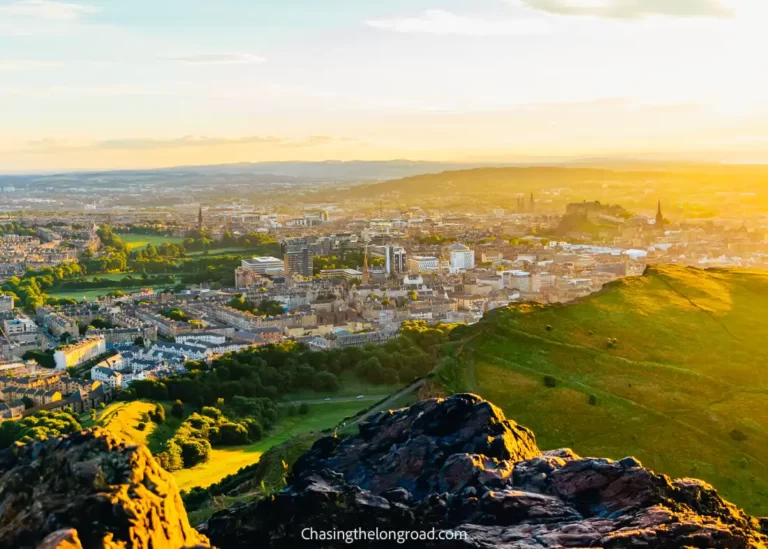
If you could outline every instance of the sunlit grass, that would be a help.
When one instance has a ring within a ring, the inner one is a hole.
[[[768,277],[763,273],[721,273],[665,266],[645,277],[621,280],[605,291],[567,306],[533,308],[530,312],[500,311],[493,314],[493,324],[480,323],[476,329],[486,331],[469,344],[463,368],[475,370],[477,391],[503,408],[508,416],[533,429],[542,448],[572,446],[580,454],[618,458],[633,454],[655,470],[674,476],[697,476],[714,484],[724,496],[757,515],[768,514],[768,367],[768,350],[763,343],[768,340]],[[544,374],[557,378],[557,388],[547,388],[543,382]],[[734,439],[734,429],[747,436],[743,441]],[[589,394],[596,395],[598,405],[589,405]],[[618,340],[614,348],[606,345],[610,337]]]

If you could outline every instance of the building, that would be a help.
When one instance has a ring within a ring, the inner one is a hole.
[[[456,243],[449,247],[450,255],[450,272],[455,274],[467,270],[474,269],[475,265],[475,252],[466,246],[461,244]]]
[[[7,319],[3,320],[2,323],[3,330],[8,337],[27,334],[35,334],[38,330],[38,326],[30,318],[22,317],[23,318]]]
[[[257,256],[250,259],[243,259],[240,266],[257,274],[263,275],[268,274],[274,274],[283,271],[284,267],[284,261],[278,258],[267,256]]]
[[[21,416],[25,409],[25,405],[23,400],[16,400],[6,403],[0,403],[0,420],[13,419]]]
[[[306,277],[313,277],[313,263],[312,252],[309,244],[306,239],[299,238],[297,239],[290,239],[283,242],[284,266],[285,276],[291,276],[296,275]]]
[[[56,365],[56,369],[61,370],[78,365],[97,356],[106,352],[106,343],[104,337],[95,337],[81,340],[81,341],[64,347],[54,353],[54,360]]]
[[[10,295],[0,295],[0,313],[11,312],[14,307],[14,297]]]
[[[325,269],[321,270],[318,276],[321,278],[340,278],[348,280],[358,279],[362,279],[362,272],[354,269]]]
[[[660,232],[665,230],[665,225],[664,218],[662,212],[661,206],[661,202],[659,199],[658,204],[657,212],[655,218],[655,229]]]
[[[110,387],[114,390],[119,389],[122,385],[122,374],[119,372],[107,367],[101,366],[94,366],[91,370],[91,380],[98,381]]]
[[[439,268],[439,259],[434,256],[413,256],[408,259],[408,265],[411,272],[421,273],[424,272],[437,272]]]

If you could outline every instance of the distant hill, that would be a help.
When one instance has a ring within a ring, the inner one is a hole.
[[[602,231],[612,232],[616,230],[625,220],[633,216],[619,205],[608,205],[602,204],[598,201],[567,204],[565,215],[561,219],[554,232],[555,235],[564,236],[574,233],[598,235]]]
[[[768,326],[765,321],[768,304],[768,272],[702,270],[678,267],[652,267],[643,276],[624,279],[611,284],[598,293],[568,305],[543,307],[523,305],[489,312],[480,323],[454,332],[459,359],[448,359],[437,376],[450,392],[474,391],[502,407],[507,416],[534,429],[541,448],[572,446],[580,455],[602,455],[617,459],[633,454],[650,467],[675,476],[699,477],[710,482],[727,498],[755,514],[768,515]]]
[[[123,178],[143,180],[163,180],[171,178],[188,178],[192,176],[212,176],[234,178],[248,176],[254,181],[273,180],[289,182],[338,180],[343,181],[380,181],[423,174],[488,166],[488,163],[435,162],[403,160],[379,161],[259,162],[248,162],[229,164],[185,166],[151,169],[91,171],[74,171],[59,173],[37,174],[0,174],[0,183],[5,184],[22,183],[31,180],[42,180],[48,182],[82,180],[109,178]]]
[[[603,203],[620,204],[630,211],[655,210],[656,201],[661,198],[664,204],[674,204],[680,209],[676,213],[688,216],[707,217],[723,213],[747,215],[756,211],[768,211],[768,198],[763,191],[768,185],[768,166],[690,165],[640,165],[633,167],[623,165],[619,168],[537,166],[529,167],[497,167],[456,170],[414,176],[371,184],[358,185],[341,193],[327,195],[329,201],[348,200],[400,205],[427,205],[463,211],[474,208],[487,211],[488,207],[501,207],[515,212],[518,198],[534,195],[538,211],[562,211],[568,203],[599,200]]]

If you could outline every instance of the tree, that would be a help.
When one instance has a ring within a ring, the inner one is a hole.
[[[302,403],[299,408],[299,414],[303,415],[307,415],[309,412],[309,405],[306,403]]]
[[[182,419],[184,416],[184,406],[181,400],[177,399],[174,403],[171,410],[171,414],[175,417]]]
[[[312,384],[314,389],[320,391],[337,391],[341,385],[337,377],[332,373],[325,371],[319,371],[313,377]]]
[[[34,407],[34,403],[30,397],[25,396],[20,399],[24,402],[25,409],[30,409]]]
[[[549,375],[545,375],[544,378],[544,383],[546,387],[553,388],[557,386],[557,379],[553,376]]]
[[[60,341],[62,344],[66,344],[70,342],[72,338],[72,334],[69,332],[63,332],[60,337]]]
[[[134,345],[142,347],[146,344],[145,343],[144,339],[142,336],[138,336],[134,341]]]

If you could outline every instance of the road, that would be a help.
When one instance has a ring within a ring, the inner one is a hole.
[[[383,394],[379,395],[364,395],[362,399],[355,396],[341,397],[335,397],[316,399],[298,400],[279,402],[277,406],[288,406],[306,404],[326,404],[359,401],[379,401],[387,397],[387,394]]]
[[[305,404],[325,404],[345,402],[383,401],[358,418],[355,419],[353,423],[358,423],[366,420],[374,414],[383,409],[389,409],[393,403],[405,395],[417,390],[423,385],[427,379],[423,378],[414,382],[402,389],[389,395],[364,395],[364,397],[359,399],[355,396],[347,397],[334,397],[319,399],[298,400],[282,402],[278,403],[278,406],[289,406]]]
[[[379,411],[390,408],[392,404],[402,397],[410,393],[419,389],[425,382],[427,378],[421,378],[395,393],[391,395],[378,405],[356,419],[353,423],[359,423],[366,420]]]

